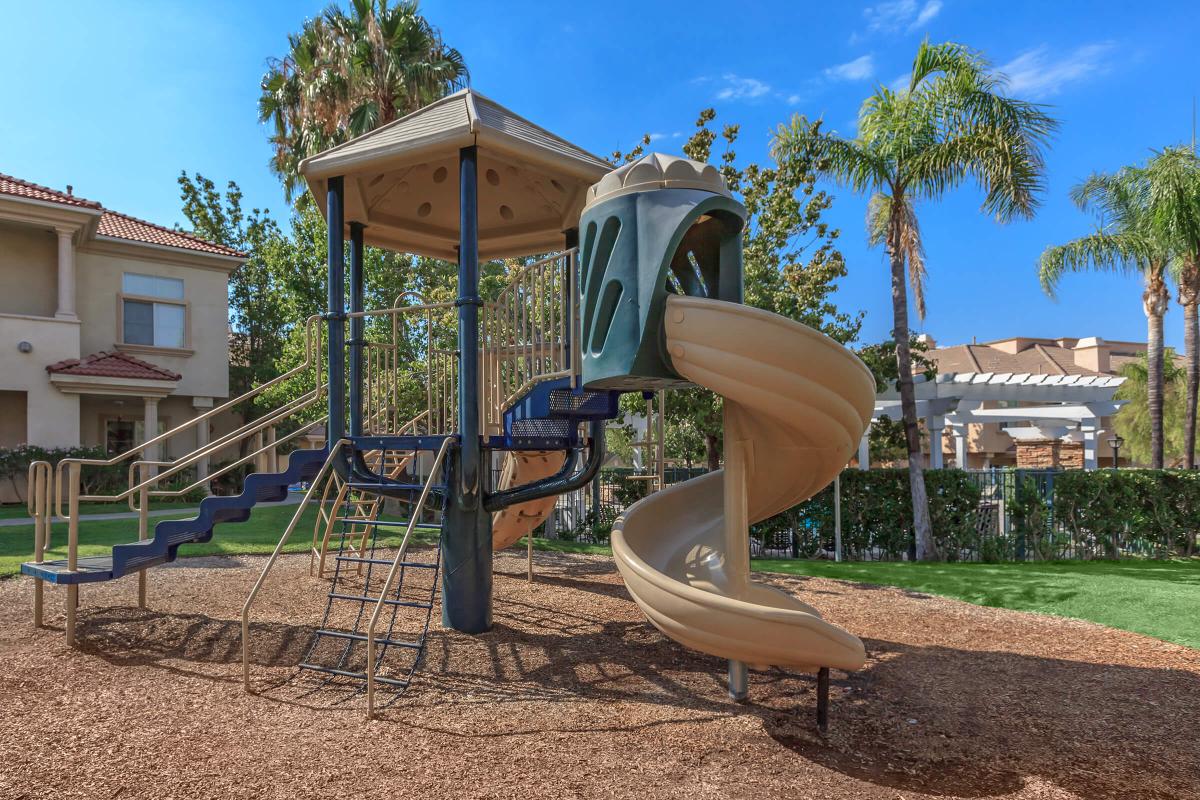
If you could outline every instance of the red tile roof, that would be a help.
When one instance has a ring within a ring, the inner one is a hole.
[[[6,194],[36,200],[93,209],[101,209],[100,203],[71,195],[43,186],[0,173],[0,194]]]
[[[152,380],[175,381],[182,379],[180,374],[121,352],[105,352],[101,351],[81,359],[68,359],[46,366],[47,373],[58,374]]]
[[[223,256],[242,257],[246,254],[231,248],[216,244],[191,234],[168,228],[120,213],[104,209],[100,203],[82,198],[0,173],[0,194],[76,207],[103,211],[96,231],[102,236]]]
[[[199,237],[176,230],[172,230],[134,217],[106,210],[99,221],[98,234],[104,236],[164,246],[190,250],[226,256],[240,257],[246,255],[237,250],[210,242]]]

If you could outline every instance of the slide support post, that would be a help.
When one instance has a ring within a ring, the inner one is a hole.
[[[817,677],[817,726],[820,733],[825,734],[828,730],[829,683],[829,667],[823,667],[818,670]]]
[[[730,698],[739,703],[745,702],[748,697],[748,667],[743,661],[728,660],[728,691]]]

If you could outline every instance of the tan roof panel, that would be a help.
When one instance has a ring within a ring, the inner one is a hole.
[[[608,163],[470,89],[464,89],[371,132],[301,162],[300,170],[324,213],[328,178],[341,174],[346,181],[345,219],[366,224],[365,242],[392,250],[455,259],[458,240],[458,164],[461,147],[478,146],[480,257],[493,258],[548,252],[563,248],[563,231],[577,224],[586,189],[612,168]]]

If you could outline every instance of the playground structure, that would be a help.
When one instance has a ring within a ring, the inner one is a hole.
[[[742,305],[741,233],[746,216],[713,167],[655,153],[616,169],[468,88],[302,163],[300,169],[328,221],[328,314],[306,321],[305,361],[283,376],[112,459],[33,465],[29,500],[36,523],[35,558],[21,569],[35,578],[35,622],[41,625],[44,583],[66,585],[67,643],[73,643],[80,584],[139,575],[139,605],[145,605],[145,569],[176,558],[180,545],[210,540],[215,524],[246,520],[255,503],[282,499],[297,481],[310,485],[245,603],[242,616],[244,680],[249,691],[252,605],[307,508],[316,505],[311,572],[321,579],[332,569],[325,615],[301,667],[366,689],[369,716],[374,712],[376,685],[407,687],[420,660],[439,587],[444,627],[474,634],[492,626],[492,555],[541,525],[558,495],[590,484],[604,459],[604,422],[615,417],[621,392],[637,392],[658,403],[657,433],[646,431],[662,462],[661,390],[700,385],[725,396],[726,469],[656,492],[629,509],[613,528],[613,555],[632,595],[653,625],[686,646],[729,660],[730,695],[746,697],[747,665],[799,667],[818,670],[818,721],[824,726],[829,667],[856,670],[864,661],[862,642],[790,595],[749,580],[748,525],[816,493],[848,462],[870,418],[875,386],[869,372],[848,350],[804,326]],[[249,441],[248,453],[223,470],[244,464],[325,424],[326,447],[291,452],[286,470],[249,475],[239,496],[205,498],[196,519],[159,522],[150,534],[146,513],[151,498],[184,494],[159,485],[212,451]],[[364,310],[363,252],[366,244],[458,262],[457,298],[441,304],[406,295],[388,309]],[[164,442],[286,379],[305,384],[298,398],[188,455],[168,462],[155,457]],[[123,500],[140,513],[138,540],[101,557],[79,558],[79,501]],[[128,489],[108,498],[80,492],[84,467],[128,465]],[[513,268],[496,298],[480,297],[479,259],[523,259],[555,252]],[[68,524],[68,559],[45,561],[52,507]],[[440,544],[422,559],[411,546],[422,529],[436,534]],[[390,500],[404,507],[404,522],[380,520],[382,504]],[[404,369],[406,350],[425,365],[413,374]],[[381,532],[402,528],[399,544],[387,545]]]

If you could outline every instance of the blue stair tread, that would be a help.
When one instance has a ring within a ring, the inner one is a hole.
[[[77,559],[77,571],[69,572],[67,560],[44,561],[40,563],[28,562],[21,565],[22,574],[43,579],[56,584],[75,584],[106,581],[112,579],[112,556],[91,556]]]

